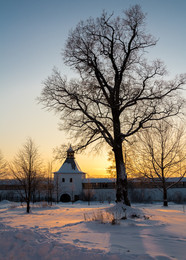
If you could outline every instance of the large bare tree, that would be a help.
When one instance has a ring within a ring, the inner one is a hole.
[[[43,90],[40,97],[40,101],[47,108],[60,114],[62,122],[61,128],[73,134],[74,140],[78,142],[80,149],[96,141],[96,145],[105,142],[111,147],[114,152],[116,164],[117,176],[117,183],[116,198],[117,202],[122,202],[130,206],[127,189],[127,177],[123,158],[122,143],[129,137],[136,133],[140,129],[144,127],[150,126],[152,121],[175,115],[179,112],[182,102],[176,95],[178,89],[182,87],[186,80],[186,75],[181,75],[170,81],[165,81],[164,78],[166,71],[163,64],[159,59],[150,63],[144,58],[145,50],[152,46],[156,45],[157,41],[155,38],[146,32],[145,23],[145,17],[139,5],[136,5],[125,11],[122,17],[116,17],[103,12],[101,16],[95,19],[89,18],[88,20],[79,22],[75,28],[69,34],[63,54],[64,62],[77,72],[80,77],[69,81],[64,77],[62,77],[59,71],[55,69],[50,77],[45,80]]]
[[[41,172],[41,161],[40,156],[38,152],[38,149],[31,138],[28,138],[22,149],[19,151],[10,167],[13,175],[16,180],[18,181],[19,185],[19,192],[22,198],[27,204],[27,213],[31,212],[30,211],[30,204],[32,196],[37,188],[39,183],[42,179]]]
[[[156,122],[152,129],[146,129],[138,134],[138,139],[137,148],[135,155],[136,169],[140,175],[150,179],[155,183],[157,188],[161,189],[163,196],[163,205],[168,206],[167,190],[175,185],[185,176],[186,172],[186,143],[185,139],[186,135],[183,126],[178,126],[174,125],[172,121],[168,120],[164,120]]]

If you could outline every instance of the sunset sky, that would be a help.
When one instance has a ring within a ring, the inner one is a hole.
[[[59,131],[58,127],[59,119],[54,113],[48,112],[42,109],[42,106],[37,104],[36,98],[40,95],[42,88],[42,83],[51,73],[54,66],[58,67],[63,75],[67,75],[69,79],[72,75],[71,71],[64,65],[60,54],[63,48],[70,29],[75,27],[78,22],[87,18],[100,16],[102,10],[106,10],[109,14],[113,12],[117,15],[121,15],[122,11],[134,4],[140,4],[144,12],[147,13],[147,27],[149,32],[159,39],[158,45],[150,50],[149,57],[153,59],[158,58],[162,59],[165,63],[169,72],[169,77],[172,78],[177,74],[186,72],[186,0],[143,0],[139,1],[127,0],[18,0],[0,0],[0,149],[6,160],[11,160],[25,142],[27,137],[31,137],[39,147],[39,150],[44,160],[52,160],[52,149],[61,144],[70,143],[64,132]],[[103,150],[100,154],[96,155],[87,152],[82,155],[77,155],[76,158],[82,170],[92,175],[105,174],[105,169],[108,165],[107,158],[107,151]]]

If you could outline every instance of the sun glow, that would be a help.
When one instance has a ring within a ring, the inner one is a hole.
[[[88,176],[86,177],[108,177],[107,170],[109,163],[107,159],[107,153],[98,155],[92,155],[88,153],[87,155],[82,154],[80,155],[76,155],[76,160],[78,163],[80,167],[83,172],[87,173]]]

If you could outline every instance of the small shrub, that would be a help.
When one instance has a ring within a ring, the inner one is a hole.
[[[107,223],[111,223],[112,225],[117,224],[119,224],[119,219],[117,218],[116,217],[114,213],[112,212],[110,212],[102,210],[97,210],[99,211],[95,211],[91,213],[84,213],[84,220],[87,221],[98,221],[98,222],[103,224]]]
[[[179,204],[183,203],[183,197],[181,192],[175,192],[175,194],[173,200],[174,202]]]
[[[42,208],[44,208],[48,207],[48,203],[45,201],[44,200],[41,204]]]
[[[111,202],[112,201],[110,196],[106,198],[108,199],[107,200],[110,205]]]
[[[17,205],[12,203],[9,208],[12,209],[14,209],[18,207]]]
[[[140,216],[136,214],[133,214],[129,217],[134,218],[140,218]]]

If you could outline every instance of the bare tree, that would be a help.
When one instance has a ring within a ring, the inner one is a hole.
[[[90,205],[91,199],[92,199],[94,195],[94,191],[92,185],[89,178],[88,180],[87,178],[87,183],[84,184],[84,188],[83,195],[85,201],[88,201],[88,205]]]
[[[79,145],[79,149],[96,142],[96,145],[106,142],[113,150],[115,157],[117,176],[116,200],[130,206],[127,188],[127,176],[123,157],[122,144],[126,139],[134,134],[144,127],[150,127],[153,120],[157,120],[171,116],[176,115],[179,111],[183,103],[181,99],[177,97],[177,92],[186,81],[186,75],[181,75],[170,81],[165,81],[164,78],[166,71],[163,64],[159,59],[148,64],[147,60],[144,58],[145,50],[152,46],[156,45],[157,41],[154,37],[147,33],[145,27],[145,17],[139,5],[136,5],[125,11],[123,17],[116,17],[103,12],[101,16],[95,19],[91,18],[85,21],[79,22],[74,30],[70,31],[63,54],[64,62],[75,70],[79,75],[79,79],[69,81],[64,77],[62,77],[57,69],[54,69],[53,74],[45,80],[43,89],[39,100],[47,108],[60,114],[62,122],[61,129],[66,131],[73,136],[74,141]]]
[[[59,176],[57,173],[54,179],[54,188],[56,196],[56,202],[59,203],[59,191],[60,187],[58,186],[60,186],[59,181]]]
[[[176,184],[185,176],[186,172],[186,164],[185,135],[183,127],[177,127],[169,121],[163,121],[156,122],[156,123],[152,129],[147,129],[143,131],[139,135],[138,149],[136,152],[136,158],[138,158],[138,161],[136,165],[138,171],[141,176],[144,176],[152,180],[156,185],[163,193],[163,205],[168,207],[167,194],[167,190],[172,187]],[[169,181],[171,177],[176,177],[178,178],[173,178],[171,182]]]
[[[54,189],[53,180],[53,175],[52,177],[53,169],[53,165],[52,161],[50,162],[48,162],[47,169],[47,192],[48,203],[49,205],[49,202],[52,207],[53,193]]]
[[[11,170],[14,177],[19,183],[20,188],[19,191],[22,198],[27,204],[27,213],[31,212],[30,211],[30,204],[32,196],[38,185],[40,180],[41,180],[40,175],[41,177],[41,163],[40,156],[38,152],[38,149],[31,138],[28,138],[26,142],[23,146],[23,147],[16,156],[12,164],[11,165]]]
[[[0,150],[0,178],[6,177],[5,176],[7,172],[7,163],[4,158]]]

